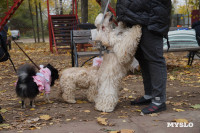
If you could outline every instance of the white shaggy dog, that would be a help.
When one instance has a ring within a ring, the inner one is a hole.
[[[100,67],[98,71],[98,93],[96,98],[95,99],[95,108],[100,111],[107,112],[112,112],[117,104],[118,102],[118,92],[120,88],[120,83],[123,77],[127,74],[128,70],[130,70],[131,63],[133,62],[134,56],[135,53],[141,37],[141,27],[138,25],[136,25],[131,28],[125,27],[123,23],[121,22],[118,23],[118,27],[114,29],[112,29],[112,25],[110,21],[111,16],[112,16],[110,12],[107,12],[105,16],[104,20],[102,24],[98,24],[101,22],[97,21],[95,21],[97,26],[100,26],[96,29],[100,30],[97,33],[96,40],[97,40],[101,41],[103,45],[107,47],[107,52],[104,52],[104,57],[103,62]]]
[[[87,89],[87,97],[88,101],[93,102],[94,102],[94,98],[96,97],[98,88],[97,86],[99,78],[98,73],[98,72],[100,65],[96,65],[98,66],[93,66],[88,68],[80,67],[70,68],[66,69],[61,72],[60,81],[61,93],[63,100],[69,103],[76,103],[75,96],[75,91],[77,88],[82,89]],[[106,22],[105,25],[107,27],[111,25],[112,21],[110,18],[112,16],[107,16],[104,21]],[[100,16],[96,18],[101,18],[104,15],[98,15]],[[98,22],[101,21],[96,19],[96,22]],[[100,25],[96,26],[99,27],[100,27]]]
[[[61,93],[63,100],[69,103],[76,103],[75,96],[75,91],[77,88],[82,89],[87,89],[87,97],[88,101],[93,102],[94,102],[94,99],[97,93],[97,85],[98,79],[96,75],[99,68],[99,66],[94,66],[86,68],[82,67],[76,67],[70,68],[63,70],[61,74],[60,81]]]
[[[131,28],[126,28],[123,23],[119,23],[119,26],[113,30],[112,25],[112,14],[108,12],[105,16],[103,23],[101,25],[102,14],[98,15],[95,21],[95,25],[97,26],[98,31],[96,40],[100,40],[107,48],[107,53],[105,50],[102,64],[100,66],[94,66],[87,68],[80,67],[78,68],[69,68],[62,71],[60,79],[61,92],[63,100],[69,103],[76,103],[74,91],[78,88],[83,89],[87,89],[87,97],[90,102],[95,101],[95,108],[100,111],[109,112],[113,111],[118,101],[118,92],[120,88],[120,83],[122,78],[126,75],[128,70],[129,70],[134,57],[135,52],[141,36],[141,26],[134,26]]]

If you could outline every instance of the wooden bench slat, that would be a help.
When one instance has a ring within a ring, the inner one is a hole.
[[[97,56],[101,53],[98,51],[95,51],[91,52],[77,52],[78,56],[81,57],[93,56]],[[103,55],[103,52],[102,53]]]
[[[200,47],[195,47],[191,48],[170,48],[169,51],[166,50],[168,49],[164,49],[164,52],[177,52],[188,51],[196,51],[200,50]]]
[[[83,36],[81,37],[86,36],[91,36],[91,31],[89,30],[74,30],[73,33],[74,38],[76,36]]]

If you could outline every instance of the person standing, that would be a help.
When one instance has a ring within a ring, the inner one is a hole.
[[[138,24],[142,26],[142,35],[135,57],[138,61],[140,65],[142,74],[145,94],[130,103],[133,105],[143,105],[147,104],[148,106],[141,110],[143,114],[147,114],[154,113],[166,110],[166,90],[167,72],[165,59],[163,55],[163,37],[167,37],[167,34],[169,30],[170,24],[171,4],[171,0],[118,0],[116,6],[117,20],[125,23],[130,26]]]

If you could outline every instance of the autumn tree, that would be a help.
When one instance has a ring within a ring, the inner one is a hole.
[[[88,0],[81,0],[81,13],[82,23],[84,23],[88,22]]]

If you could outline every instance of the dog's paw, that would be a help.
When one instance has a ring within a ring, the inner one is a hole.
[[[97,106],[96,105],[95,110],[96,110],[104,112],[109,112],[107,113],[112,112],[113,112],[114,108],[110,107],[111,108],[105,108]]]
[[[76,103],[76,100],[68,100],[65,102],[72,103]]]

